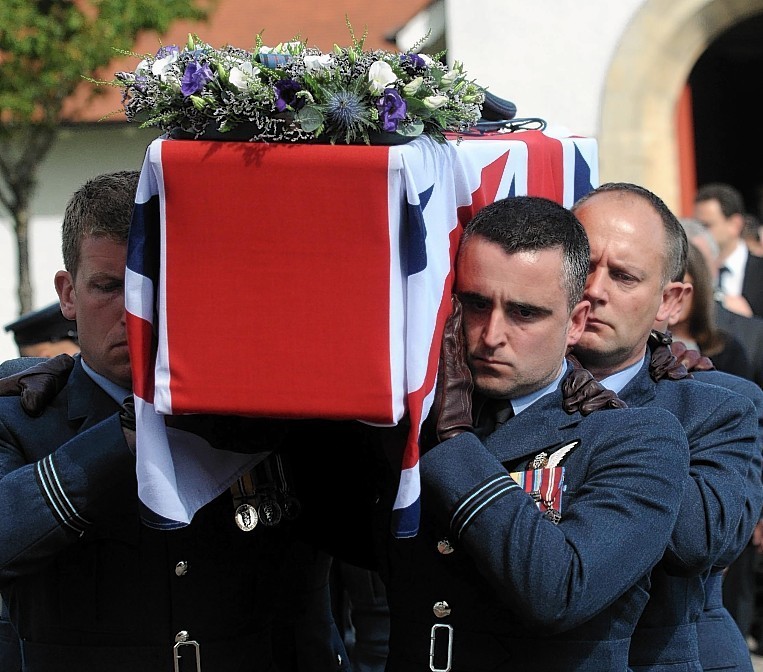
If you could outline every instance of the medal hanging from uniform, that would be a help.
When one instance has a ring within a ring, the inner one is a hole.
[[[290,485],[286,467],[282,456],[275,450],[251,470],[236,481],[231,488],[235,512],[234,516],[237,526],[243,531],[248,532],[253,530],[260,522],[267,527],[273,527],[279,525],[283,519],[294,520],[299,514],[301,506]]]

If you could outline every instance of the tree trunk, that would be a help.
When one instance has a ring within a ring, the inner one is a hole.
[[[10,213],[17,245],[18,279],[17,292],[20,315],[33,309],[33,288],[31,280],[29,250],[29,227],[31,216],[31,201],[37,187],[37,177],[40,167],[55,141],[57,128],[47,124],[20,127],[15,129],[6,127],[0,138],[0,202]]]

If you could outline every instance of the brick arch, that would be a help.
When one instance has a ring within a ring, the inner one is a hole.
[[[700,56],[713,40],[725,30],[751,16],[763,12],[763,0],[646,0],[625,29],[605,79],[600,125],[598,136],[601,181],[625,180],[641,184],[660,194],[669,206],[677,212],[680,202],[680,182],[676,121],[676,106],[692,68]]]

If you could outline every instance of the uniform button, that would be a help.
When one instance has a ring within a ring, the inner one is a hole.
[[[450,543],[448,539],[441,539],[437,544],[437,549],[440,554],[447,555],[453,553],[455,549]]]
[[[443,601],[439,601],[434,604],[433,608],[433,612],[437,618],[443,618],[450,615],[451,609],[447,602]]]
[[[341,654],[337,654],[337,668],[340,669],[341,669],[343,664],[343,660]]]
[[[188,631],[182,630],[175,635],[175,641],[176,643],[185,642],[189,639],[189,635]]]
[[[178,577],[185,575],[188,570],[188,563],[185,561],[181,561],[176,564],[175,572]]]

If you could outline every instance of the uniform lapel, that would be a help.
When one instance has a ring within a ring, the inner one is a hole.
[[[83,431],[103,420],[117,411],[119,406],[106,392],[91,379],[82,366],[79,356],[67,382],[68,416],[70,421],[82,423],[79,431]]]
[[[650,376],[649,370],[651,359],[651,353],[647,352],[645,360],[641,368],[634,377],[625,386],[617,395],[628,405],[634,407],[639,407],[647,405],[653,401],[656,395],[656,388],[657,384]]]
[[[562,407],[561,391],[558,387],[554,392],[547,394],[531,406],[509,420],[486,439],[485,444],[489,451],[503,463],[513,464],[524,460],[528,461],[551,446],[556,446],[569,439],[569,434],[564,432],[578,424],[581,416],[576,413],[571,415],[566,413]]]

